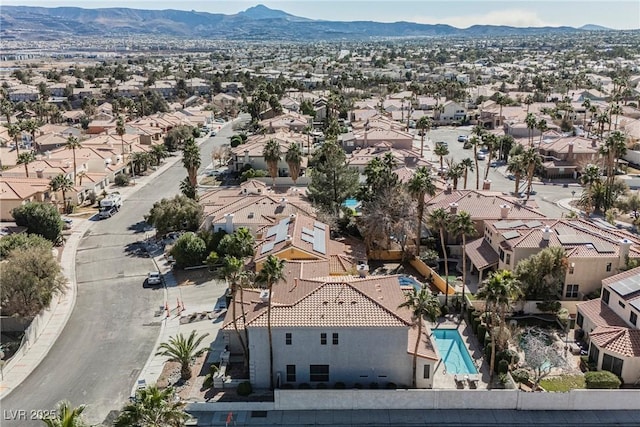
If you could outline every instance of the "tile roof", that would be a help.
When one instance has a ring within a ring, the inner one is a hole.
[[[430,337],[431,335],[431,329],[423,322],[422,332],[417,354],[418,357],[433,360],[440,360]],[[418,326],[414,324],[408,329],[407,352],[408,354],[413,355],[415,351],[415,344],[418,337]]]
[[[609,326],[626,327],[627,325],[615,312],[599,299],[595,299],[579,303],[577,305],[578,310],[593,323],[598,326],[608,327]]]
[[[640,357],[640,330],[620,327],[599,326],[589,334],[590,340],[602,349],[619,354],[625,357]]]
[[[499,192],[494,192],[471,190],[453,190],[449,191],[443,191],[432,198],[427,200],[427,205],[426,210],[427,214],[434,209],[440,208],[449,209],[449,205],[454,202],[458,204],[458,212],[464,211],[469,213],[474,220],[485,219],[501,219],[501,205],[505,204],[511,206],[508,216],[509,219],[541,219],[546,217],[543,214],[530,206],[522,204],[512,197],[506,196]]]
[[[477,269],[482,269],[497,263],[499,258],[498,255],[491,246],[483,237],[470,242],[466,246],[466,254]]]
[[[268,229],[263,240],[256,245],[256,254],[255,261],[257,262],[271,255],[277,254],[288,248],[294,248],[318,259],[328,260],[330,255],[329,252],[330,231],[328,226],[315,220],[314,218],[304,215],[291,214],[290,216],[281,220],[272,227]]]

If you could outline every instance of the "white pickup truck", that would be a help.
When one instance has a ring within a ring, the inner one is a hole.
[[[122,198],[119,192],[113,192],[100,201],[100,205],[99,216],[102,219],[108,218],[115,214],[121,208],[122,204]]]

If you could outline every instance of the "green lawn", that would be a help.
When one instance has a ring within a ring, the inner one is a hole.
[[[550,392],[566,392],[573,389],[585,389],[586,387],[584,377],[583,375],[563,375],[558,377],[544,378],[546,379],[541,380],[540,385],[546,390]]]

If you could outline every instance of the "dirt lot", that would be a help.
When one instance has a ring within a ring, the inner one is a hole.
[[[217,278],[216,272],[211,272],[206,268],[199,269],[193,270],[186,270],[175,268],[173,272],[179,287],[180,286],[197,285],[202,284],[211,280]]]

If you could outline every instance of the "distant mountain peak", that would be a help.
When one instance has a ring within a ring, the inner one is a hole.
[[[261,4],[257,5],[249,8],[244,11],[238,13],[237,15],[247,18],[256,19],[296,18],[295,16],[287,13],[283,11],[269,8]]]
[[[592,24],[587,24],[578,28],[579,30],[592,31],[611,31],[611,29],[603,26]]]

